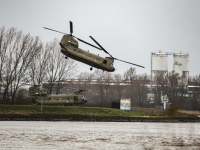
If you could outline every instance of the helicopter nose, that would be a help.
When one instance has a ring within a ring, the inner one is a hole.
[[[84,101],[85,104],[87,101],[87,99],[82,100]]]

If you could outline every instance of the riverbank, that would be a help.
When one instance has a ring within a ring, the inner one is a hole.
[[[0,114],[0,121],[77,121],[96,122],[200,122],[200,118],[196,117],[133,117],[115,116],[91,116],[85,115],[67,114],[69,115],[61,114],[32,114],[28,115],[14,114]]]
[[[124,111],[117,109],[98,107],[93,107],[71,106],[43,106],[43,107],[36,105],[0,105],[0,121],[78,121],[109,122],[200,122],[200,117],[197,115],[184,113],[173,110],[157,110],[149,108],[133,108],[132,111]]]

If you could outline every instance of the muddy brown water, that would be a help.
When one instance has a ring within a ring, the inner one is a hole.
[[[144,150],[148,149],[149,150],[153,149],[154,150],[174,150],[191,149],[200,150],[200,123],[156,123],[134,122],[89,122],[51,121],[0,121],[0,149],[5,150],[9,149],[10,150],[20,149],[24,150],[45,149],[67,149],[72,150],[76,149],[85,150],[104,149],[115,150],[117,149],[122,150],[133,149]]]

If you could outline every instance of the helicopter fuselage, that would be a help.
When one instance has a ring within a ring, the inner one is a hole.
[[[47,105],[50,104],[63,104],[67,105],[82,104],[86,103],[88,101],[81,95],[68,95],[60,94],[58,95],[54,94],[51,94],[47,95],[43,95],[42,102],[42,104],[46,105],[47,103]],[[33,103],[37,104],[41,104],[41,96],[39,95],[35,95],[34,97],[32,96]]]
[[[55,104],[73,105],[83,104],[87,102],[87,98],[86,100],[82,92],[76,92],[73,94],[47,94],[47,93],[44,88],[43,88],[42,92],[39,87],[30,87],[29,90],[29,96],[31,100],[32,100],[34,104],[41,104],[41,102],[42,100],[42,104],[46,105]]]
[[[114,59],[110,57],[106,57],[104,58],[97,55],[93,54],[88,51],[83,50],[79,48],[78,47],[78,41],[76,40],[71,36],[66,34],[66,36],[65,34],[60,42],[61,48],[61,52],[68,57],[86,64],[92,67],[96,67],[95,68],[104,70],[110,72],[114,72],[115,70],[114,66],[113,68]]]

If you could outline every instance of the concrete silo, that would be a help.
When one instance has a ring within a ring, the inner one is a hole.
[[[151,53],[151,91],[148,95],[151,99],[151,101],[154,101],[154,86],[157,86],[156,79],[157,76],[162,76],[164,77],[168,72],[168,55],[173,55],[173,73],[178,73],[180,77],[179,81],[178,81],[181,86],[184,86],[184,88],[187,88],[188,83],[189,71],[189,54],[187,53],[181,53],[183,52],[178,53],[166,52],[162,52],[160,49],[158,53],[154,52]]]
[[[154,93],[153,86],[157,85],[156,84],[156,77],[158,76],[162,76],[164,77],[168,71],[168,53],[163,53],[160,49],[158,53],[154,52],[151,53],[151,83],[150,81],[151,85],[151,92],[147,94],[147,96],[150,100],[152,103],[154,100]]]
[[[151,60],[152,58],[151,63],[152,63],[151,66],[152,69],[151,70],[152,76],[154,77],[158,75],[162,75],[164,76],[168,71],[168,55],[166,53],[162,53],[162,52],[160,49],[158,53],[152,53]]]
[[[189,69],[189,54],[185,53],[187,54],[185,54],[181,52],[179,53],[177,53],[173,55],[173,73],[178,73],[180,77],[184,77],[183,79],[184,81],[186,86],[188,85]],[[183,82],[183,81],[179,81],[182,82]]]
[[[185,75],[189,73],[189,54],[183,54],[181,51],[180,53],[174,54],[173,57],[173,72],[175,73],[179,73],[180,77],[181,76]]]

